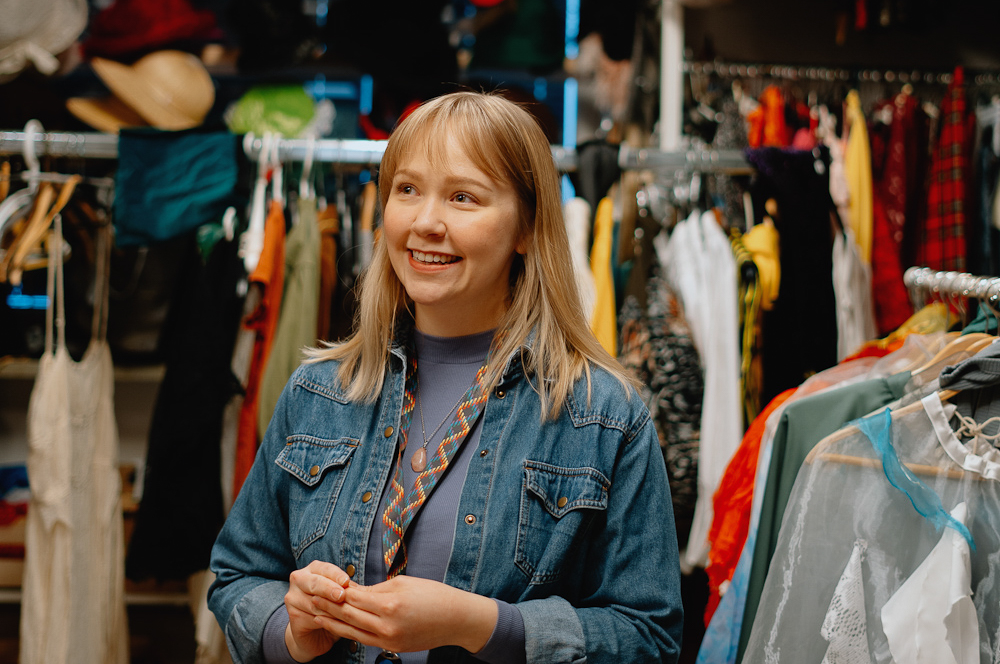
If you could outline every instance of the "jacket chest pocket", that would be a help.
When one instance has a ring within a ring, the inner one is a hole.
[[[305,547],[324,536],[349,468],[351,456],[358,444],[358,440],[347,438],[328,440],[310,436],[296,435],[287,438],[286,444],[274,462],[295,479],[290,483],[288,509],[290,543],[297,557]]]
[[[594,468],[565,468],[529,460],[525,461],[515,556],[515,563],[529,578],[532,584],[550,583],[558,579],[564,567],[567,556],[578,550],[588,526],[597,513],[606,511],[610,481]]]

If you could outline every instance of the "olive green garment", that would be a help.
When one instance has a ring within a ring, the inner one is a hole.
[[[285,281],[280,314],[268,361],[261,379],[259,394],[258,435],[262,439],[282,390],[293,372],[303,362],[303,348],[317,346],[316,334],[319,302],[320,256],[320,236],[317,221],[317,204],[315,199],[298,199],[298,218],[287,235],[285,253]]]
[[[783,411],[774,436],[771,459],[764,491],[756,543],[749,580],[744,617],[741,626],[737,662],[742,661],[761,596],[770,562],[775,551],[783,515],[797,475],[806,457],[816,444],[851,421],[869,414],[902,398],[911,372],[902,372],[888,377],[872,379],[815,394],[793,402]]]

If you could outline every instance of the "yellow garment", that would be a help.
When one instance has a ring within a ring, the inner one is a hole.
[[[926,305],[910,317],[898,328],[884,338],[871,340],[862,345],[855,354],[856,355],[870,348],[888,349],[903,342],[908,335],[915,334],[924,335],[939,332],[947,332],[958,320],[946,304],[939,302],[934,302]]]
[[[848,93],[845,115],[845,126],[849,131],[844,158],[844,166],[850,199],[850,224],[864,262],[870,265],[873,233],[873,203],[870,143],[858,93],[852,90]]]
[[[754,262],[753,257],[744,244],[744,237],[738,229],[730,229],[730,240],[737,266],[739,319],[741,335],[741,366],[740,389],[743,401],[744,429],[756,418],[761,409],[761,393],[763,386],[762,364],[760,354],[761,349],[760,318],[762,291],[759,279],[759,270]]]
[[[775,226],[771,223],[765,222],[755,226],[742,237],[743,245],[751,255],[758,271],[758,281],[761,301],[760,306],[762,310],[768,311],[773,308],[773,303],[779,296],[781,274],[780,265],[779,234]]]
[[[613,357],[617,357],[617,340],[615,300],[611,261],[613,238],[613,204],[610,198],[604,197],[597,207],[594,224],[594,240],[590,255],[590,267],[594,277],[596,292],[594,307],[591,322],[591,328],[600,343]]]

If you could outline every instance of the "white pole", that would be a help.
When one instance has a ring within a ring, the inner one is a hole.
[[[677,150],[680,146],[683,103],[683,67],[684,45],[683,8],[679,0],[662,0],[661,9],[661,50],[660,121],[659,125],[660,141],[660,149],[666,151]]]

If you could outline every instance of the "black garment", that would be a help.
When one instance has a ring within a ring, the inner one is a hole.
[[[767,403],[785,389],[799,385],[808,377],[837,363],[837,326],[832,274],[832,248],[831,211],[835,208],[829,192],[829,154],[824,146],[810,152],[765,148],[748,150],[748,159],[758,172],[752,187],[756,219],[763,218],[765,201],[774,198],[779,212],[773,219],[780,235],[780,256],[781,278],[779,295],[771,311],[764,312],[762,326],[763,385],[761,403]]]
[[[634,372],[642,384],[640,391],[654,421],[666,465],[677,532],[678,541],[686,542],[690,533],[697,496],[697,473],[704,381],[700,360],[678,299],[661,276],[658,267],[653,267],[647,283],[646,309],[642,309],[633,295],[627,296],[618,318],[621,327],[619,361]]]
[[[178,580],[208,567],[211,548],[224,520],[220,475],[220,444],[224,406],[240,388],[229,367],[242,310],[242,298],[237,295],[237,283],[245,274],[237,253],[237,241],[221,240],[215,245],[206,261],[198,251],[191,251],[183,270],[184,279],[174,301],[164,336],[167,358],[165,375],[159,391],[151,425],[144,480],[144,490],[126,560],[126,575],[132,579]]]

